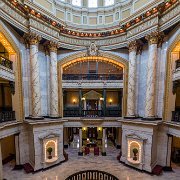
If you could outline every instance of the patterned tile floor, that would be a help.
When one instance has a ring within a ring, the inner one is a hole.
[[[10,163],[4,166],[4,177],[8,180],[63,180],[72,174],[79,171],[86,170],[100,170],[108,172],[114,175],[120,179],[118,180],[170,180],[168,179],[175,180],[179,180],[180,178],[180,167],[175,166],[174,171],[174,172],[165,173],[165,172],[160,176],[153,176],[143,172],[137,171],[128,167],[127,167],[120,163],[116,160],[116,156],[118,155],[119,151],[112,146],[108,144],[107,152],[107,156],[94,156],[92,152],[90,155],[84,156],[78,156],[78,149],[76,148],[72,148],[72,146],[68,149],[66,151],[69,155],[69,160],[66,162],[60,165],[45,171],[38,172],[34,174],[26,174],[23,170],[17,171],[12,171],[13,165],[14,164]]]

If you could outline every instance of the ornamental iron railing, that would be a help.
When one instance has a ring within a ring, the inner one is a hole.
[[[172,121],[179,122],[180,122],[180,111],[172,111]]]
[[[0,57],[0,65],[1,65],[12,70],[13,70],[13,62],[8,59],[1,56]]]
[[[88,170],[84,171],[81,171],[76,173],[72,175],[65,179],[68,180],[118,180],[118,178],[111,174],[103,171],[93,170]]]
[[[79,109],[67,109],[69,110],[64,110],[64,117],[87,117],[91,118],[106,117],[121,117],[122,112],[121,110],[113,109],[106,109],[105,112],[102,110],[82,110],[82,111]]]
[[[112,75],[108,74],[63,74],[62,79],[65,80],[123,80],[123,75],[121,74],[110,74]]]
[[[16,120],[15,115],[15,111],[2,111],[4,112],[0,112],[0,123],[10,121]]]

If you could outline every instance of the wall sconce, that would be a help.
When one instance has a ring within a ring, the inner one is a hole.
[[[73,104],[77,103],[76,102],[76,99],[73,99]]]
[[[101,129],[99,126],[98,130],[100,131]]]
[[[103,101],[104,101],[104,98],[101,97],[100,100]]]
[[[112,99],[110,99],[109,102],[110,106],[112,103]]]
[[[86,99],[84,97],[80,99],[82,100],[82,101]]]
[[[86,129],[84,126],[83,130],[85,131]]]

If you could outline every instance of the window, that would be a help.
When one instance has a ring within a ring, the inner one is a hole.
[[[88,0],[88,7],[91,8],[97,8],[97,0]]]
[[[72,0],[72,4],[76,6],[81,6],[81,0]]]
[[[110,6],[114,4],[114,0],[105,0],[105,6]]]

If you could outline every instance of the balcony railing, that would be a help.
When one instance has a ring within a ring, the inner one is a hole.
[[[0,65],[1,65],[12,70],[13,70],[13,62],[8,59],[1,56],[0,57]]]
[[[16,120],[15,115],[15,111],[3,111],[5,112],[0,112],[0,123],[10,121]]]
[[[72,175],[65,179],[68,180],[84,180],[82,179],[89,180],[118,180],[118,178],[113,175],[103,171],[93,170],[88,170],[84,171],[81,171],[76,173]]]
[[[64,117],[87,117],[91,118],[106,117],[121,117],[121,110],[120,110],[114,109],[116,110],[110,109],[106,109],[105,114],[104,114],[103,110],[81,110],[83,111],[76,109],[70,109],[68,110],[64,110]]]
[[[173,111],[172,114],[172,121],[179,122],[180,122],[180,111]]]
[[[123,75],[121,74],[110,74],[112,75],[108,74],[63,74],[63,75],[62,79],[65,80],[123,80]]]

